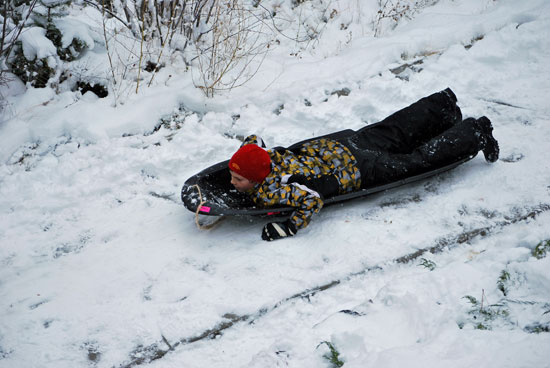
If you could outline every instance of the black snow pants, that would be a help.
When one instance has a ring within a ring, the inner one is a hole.
[[[423,98],[379,122],[356,131],[355,134],[341,140],[352,152],[357,159],[362,181],[362,189],[382,185],[439,168],[478,153],[481,148],[481,133],[475,118],[462,119],[462,114],[456,103],[456,97],[450,88]]]

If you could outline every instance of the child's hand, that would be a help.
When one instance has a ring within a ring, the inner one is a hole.
[[[271,241],[291,236],[295,235],[297,231],[294,225],[288,220],[284,222],[274,222],[266,224],[263,229],[262,234],[262,239],[267,241]]]

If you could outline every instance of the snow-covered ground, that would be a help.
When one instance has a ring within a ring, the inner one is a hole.
[[[329,346],[336,348],[345,367],[550,367],[550,257],[533,257],[535,246],[550,237],[550,3],[546,0],[443,0],[379,38],[357,34],[337,52],[306,52],[291,57],[282,47],[269,54],[256,78],[244,86],[207,100],[194,86],[190,74],[179,72],[177,65],[165,68],[156,78],[158,83],[114,108],[111,100],[67,92],[56,95],[51,89],[26,89],[15,83],[2,92],[6,99],[0,126],[0,367],[176,367],[330,367]],[[181,185],[190,176],[212,164],[227,159],[241,144],[236,137],[259,133],[271,147],[346,128],[356,129],[377,121],[424,96],[450,86],[456,94],[464,116],[487,116],[493,121],[502,156],[496,164],[487,164],[481,155],[450,172],[431,179],[374,196],[326,208],[298,236],[266,244],[259,237],[265,218],[228,218],[210,231],[197,230],[194,214],[185,209],[178,198]],[[361,6],[355,1],[332,1],[342,17]],[[325,45],[337,43],[335,35],[327,31]],[[331,93],[343,88],[351,90],[347,97]],[[155,131],[162,118],[169,123]]]

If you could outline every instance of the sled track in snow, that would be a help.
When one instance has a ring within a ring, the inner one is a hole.
[[[508,226],[535,218],[539,215],[550,210],[550,204],[541,204],[527,209],[522,214],[518,214],[512,217],[508,217],[491,225],[474,229],[440,239],[436,244],[405,255],[379,265],[368,267],[358,272],[351,273],[343,278],[297,293],[278,302],[270,308],[263,308],[252,314],[244,315],[238,315],[229,313],[222,316],[224,320],[211,328],[194,336],[182,338],[171,343],[162,335],[162,340],[146,346],[139,346],[130,353],[129,360],[119,365],[118,368],[129,368],[149,363],[162,358],[179,347],[191,344],[206,339],[213,339],[223,334],[223,332],[241,322],[252,323],[278,307],[299,298],[308,299],[318,293],[332,288],[355,277],[374,271],[383,269],[395,264],[405,264],[417,259],[426,253],[438,254],[446,250],[450,250],[472,240],[478,236],[482,237],[493,234]]]

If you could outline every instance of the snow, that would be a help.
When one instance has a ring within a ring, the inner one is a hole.
[[[56,26],[60,31],[62,35],[62,47],[67,48],[72,42],[75,38],[80,40],[90,49],[94,49],[94,37],[90,33],[87,27],[83,24],[77,19],[67,17],[57,21]]]
[[[549,334],[525,331],[532,324],[550,324],[550,257],[538,259],[531,254],[538,242],[550,238],[550,123],[550,77],[546,68],[550,53],[550,3],[543,0],[512,1],[444,0],[374,39],[368,27],[370,3],[354,16],[359,1],[338,2],[338,13],[354,30],[351,43],[330,22],[315,49],[290,56],[291,46],[284,44],[267,56],[258,75],[244,86],[208,99],[193,86],[193,76],[176,59],[155,77],[155,84],[114,103],[112,95],[102,100],[89,93],[26,88],[15,82],[0,90],[4,99],[0,127],[0,367],[120,367],[144,359],[143,367],[328,367],[326,340],[337,348],[346,367],[550,367]],[[323,209],[308,228],[292,238],[266,244],[259,237],[265,218],[227,218],[210,231],[197,230],[194,215],[183,207],[178,197],[182,183],[191,175],[230,156],[240,144],[238,136],[261,134],[268,146],[285,145],[309,137],[373,123],[424,96],[451,86],[465,117],[486,115],[493,121],[502,159],[490,166],[481,155],[454,170],[431,179],[374,196]],[[42,34],[23,43],[37,56],[52,53]],[[510,274],[505,297],[497,283],[504,270]],[[423,60],[396,76],[390,69]],[[330,95],[341,88],[350,88],[349,96]],[[507,310],[485,322],[485,313]],[[436,265],[432,272],[422,264],[422,258]],[[397,261],[416,252],[421,255],[406,262]],[[174,124],[155,129],[163,118]],[[68,24],[76,36],[86,32]],[[96,46],[91,53],[95,61],[101,50]],[[172,350],[150,362],[156,351],[166,352]],[[484,303],[475,307],[466,296]],[[200,338],[218,329],[217,335]],[[482,322],[489,330],[475,328]]]
[[[45,37],[46,31],[44,28],[38,27],[30,27],[21,33],[21,40],[23,47],[23,52],[26,59],[30,60],[47,58],[51,56],[56,54],[56,49],[52,41],[51,41]]]

